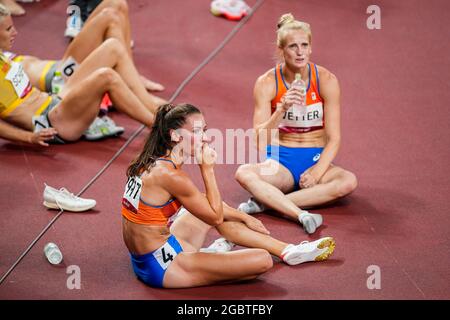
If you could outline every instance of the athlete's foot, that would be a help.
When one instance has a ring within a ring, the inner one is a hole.
[[[335,240],[331,237],[325,237],[318,240],[312,242],[304,241],[297,245],[290,244],[285,248],[281,254],[281,257],[284,262],[290,265],[297,265],[305,262],[316,261],[322,261],[327,259],[333,253],[335,246]]]
[[[156,92],[163,91],[165,88],[161,84],[154,82],[141,75],[141,80],[143,83],[147,91],[158,91]]]
[[[311,234],[315,232],[317,228],[318,228],[322,225],[323,221],[323,217],[319,214],[314,214],[307,211],[303,211],[299,216],[299,221],[302,225],[306,233]]]
[[[266,209],[263,204],[259,203],[257,200],[252,197],[246,202],[242,203],[238,206],[238,210],[244,212],[248,214],[254,214],[262,212]]]
[[[211,253],[222,253],[231,251],[235,245],[235,244],[229,241],[224,238],[219,238],[214,241],[210,246],[206,248],[202,248],[199,250],[200,252]]]

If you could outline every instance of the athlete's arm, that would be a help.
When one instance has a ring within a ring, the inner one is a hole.
[[[336,76],[327,70],[322,69],[320,76],[320,84],[321,96],[324,101],[325,127],[325,132],[327,141],[318,163],[306,171],[305,174],[310,174],[315,181],[313,185],[319,181],[327,170],[336,156],[340,146],[341,137],[340,128],[340,87]],[[301,184],[304,179],[301,179]],[[313,186],[310,183],[309,186]]]
[[[13,126],[6,122],[0,119],[0,137],[11,141],[18,142],[23,142],[33,144],[38,144],[44,146],[48,146],[50,145],[44,141],[52,139],[55,134],[58,134],[54,128],[44,129],[38,132],[33,132],[27,131],[17,127]]]
[[[204,182],[206,191],[206,198],[198,189],[187,175],[183,171],[178,171],[169,175],[168,179],[164,179],[163,186],[167,191],[180,201],[183,206],[192,214],[209,225],[216,226],[223,222],[223,205],[220,193],[218,189],[213,167],[214,167],[215,159],[208,161],[207,157],[215,157],[211,154],[215,152],[205,143],[201,151],[203,158],[199,165]]]
[[[278,130],[278,125],[282,118],[284,113],[283,109],[277,107],[274,113],[271,115],[271,101],[275,93],[273,81],[267,74],[259,77],[255,84],[253,93],[254,99],[254,103],[253,126],[255,133],[257,147],[260,151],[264,146],[271,143],[272,134],[277,134]]]
[[[247,227],[255,231],[265,234],[270,234],[270,233],[265,227],[261,221],[257,219],[250,215],[244,213],[227,205],[226,203],[223,203],[224,215],[224,220],[227,221],[233,221],[240,222],[244,223]]]
[[[254,107],[253,126],[255,131],[257,147],[261,150],[263,146],[270,144],[272,137],[278,135],[278,126],[283,117],[285,112],[295,103],[302,103],[302,97],[298,89],[290,88],[281,99],[281,102],[277,103],[276,108],[273,114],[271,114],[271,102],[276,93],[274,79],[267,73],[258,78],[255,84],[253,93],[255,106]]]

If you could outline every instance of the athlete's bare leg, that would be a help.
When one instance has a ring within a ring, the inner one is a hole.
[[[263,168],[268,165],[269,160],[263,163],[254,165],[244,165],[238,168],[236,175],[237,181],[259,201],[267,207],[273,209],[285,217],[293,220],[298,221],[298,217],[302,210],[300,208],[312,207],[328,203],[351,193],[356,187],[357,182],[355,176],[350,172],[336,166],[330,167],[321,179],[318,184],[313,187],[292,192],[294,182],[291,174],[284,166],[279,165],[280,169],[276,174],[270,175],[265,175],[261,174]]]
[[[123,112],[132,118],[150,127],[154,119],[153,115],[142,103],[130,89],[117,72],[110,68],[99,68],[80,82],[67,83],[60,95],[62,99],[61,103],[55,108],[50,111],[49,116],[52,125],[63,139],[70,141],[74,141],[80,138],[98,114],[100,103],[105,92],[108,92],[114,104],[119,111]]]
[[[79,63],[83,62],[89,54],[103,43],[107,39],[114,38],[121,42],[125,48],[131,60],[134,64],[131,51],[130,26],[128,11],[128,7],[125,0],[105,0],[96,8],[87,20],[81,31],[70,44],[64,54],[63,60],[72,57]],[[161,84],[154,82],[145,77],[140,75],[141,80],[146,90],[153,91],[161,91],[165,88]]]
[[[113,68],[122,78],[129,88],[140,101],[144,105],[152,112],[154,113],[159,105],[166,104],[166,101],[151,94],[146,90],[132,61],[126,53],[126,50],[118,40],[114,39],[108,39],[92,52],[77,69],[75,73],[68,79],[68,84],[74,83],[82,81],[94,71],[100,68],[105,67]]]
[[[180,288],[201,286],[220,283],[252,279],[265,272],[271,268],[273,264],[272,258],[266,250],[260,249],[248,249],[225,253],[218,254],[202,253],[198,251],[205,239],[207,232],[211,227],[189,213],[185,213],[182,217],[177,218],[171,228],[171,233],[178,239],[184,251],[178,255],[169,267],[164,278],[164,287],[169,288]]]

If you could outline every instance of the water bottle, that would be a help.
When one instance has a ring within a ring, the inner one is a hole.
[[[47,259],[50,263],[55,265],[60,263],[62,261],[63,257],[61,252],[57,245],[55,243],[49,242],[51,243],[47,243],[44,248],[44,253]]]
[[[306,103],[305,101],[306,97],[306,88],[305,84],[301,78],[301,74],[300,73],[296,73],[295,75],[295,79],[292,83],[290,87],[299,89],[301,94],[303,98],[303,100],[302,104],[297,104],[297,103],[292,106],[292,110],[294,117],[300,117],[302,113],[303,115],[302,108],[303,107],[305,107]]]
[[[62,78],[61,71],[56,71],[51,83],[52,93],[56,95],[57,94],[61,92],[64,84],[64,79]]]

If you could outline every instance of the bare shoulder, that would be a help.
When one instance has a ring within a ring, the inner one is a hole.
[[[148,172],[142,176],[143,184],[157,186],[165,190],[171,194],[184,194],[183,190],[184,192],[191,187],[192,183],[190,178],[184,171],[176,169],[172,166],[159,164],[155,166]]]
[[[276,82],[274,72],[274,68],[271,68],[263,74],[257,78],[256,82],[255,83],[255,93],[271,95],[271,96],[275,95],[276,87]]]
[[[317,65],[317,69],[319,74],[319,77],[321,84],[329,83],[332,84],[337,84],[338,82],[338,80],[336,76],[330,71],[326,68],[322,66]]]

